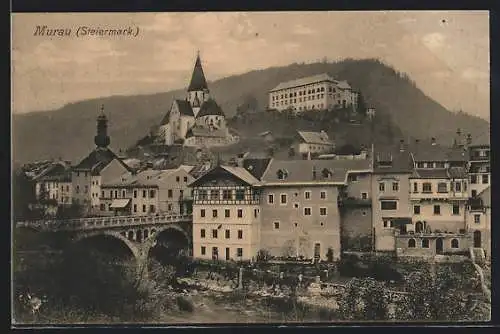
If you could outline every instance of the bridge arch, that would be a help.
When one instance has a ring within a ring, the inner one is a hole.
[[[190,254],[192,246],[192,241],[188,231],[176,224],[175,224],[165,226],[157,227],[151,230],[150,238],[146,242],[148,243],[147,250],[147,256],[149,259],[153,258],[160,259],[157,257],[163,258],[169,254],[178,254],[176,253],[165,253],[165,250],[173,250],[179,251],[183,250],[189,254]],[[184,240],[180,240],[182,235]],[[174,233],[169,233],[169,231]]]
[[[133,242],[129,240],[117,231],[101,230],[100,231],[96,231],[83,233],[79,234],[73,239],[73,243],[77,243],[85,239],[89,239],[94,237],[105,236],[109,236],[117,239],[123,243],[130,251],[134,258],[139,258],[141,254],[139,249]]]

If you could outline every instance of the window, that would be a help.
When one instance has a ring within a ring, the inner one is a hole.
[[[409,239],[408,242],[408,248],[414,248],[416,247],[416,243],[415,239]]]
[[[243,189],[237,189],[236,192],[235,196],[238,201],[244,200],[244,195],[245,193]]]
[[[216,209],[214,209],[213,211],[212,209],[213,217],[214,218],[216,218],[218,214]]]
[[[443,182],[439,182],[441,183],[438,183],[438,193],[447,193],[448,191],[447,184]]]
[[[456,182],[455,185],[455,191],[457,192],[461,192],[461,184],[460,182]]]
[[[101,197],[104,198],[105,196],[105,194],[103,190],[101,193]]]
[[[155,213],[155,206],[154,205],[150,205],[150,211],[151,213]]]
[[[188,182],[188,178],[186,176],[183,178],[184,182],[188,183],[186,182]]]
[[[364,201],[365,200],[367,199],[367,195],[369,195],[365,192],[363,192],[361,193],[361,197]]]
[[[201,246],[201,255],[205,255],[206,253],[206,247],[205,246]]]
[[[480,224],[480,216],[481,218],[480,214],[475,214],[474,217],[474,223],[476,224]]]
[[[143,190],[142,193],[142,197],[145,198],[147,197],[148,193],[146,190]],[[116,194],[115,195],[116,197]]]
[[[216,190],[211,190],[210,192],[210,196],[211,200],[218,200],[219,198],[219,192]]]
[[[477,184],[477,175],[471,175],[470,179],[470,183],[473,184]]]
[[[167,207],[167,209],[168,211],[172,211],[172,204],[168,204]]]
[[[452,239],[451,242],[451,248],[459,248],[459,243],[458,239]]]
[[[254,209],[254,218],[257,218],[258,216],[258,211],[259,213],[258,209]]]
[[[200,212],[200,217],[205,217],[205,209],[201,209]]]
[[[230,230],[226,229],[225,232],[225,237],[226,239],[230,239]]]
[[[146,210],[146,205],[143,205],[142,208],[142,212],[144,212],[145,214]]]
[[[133,207],[133,211],[136,212],[137,212],[137,204],[134,204]]]
[[[420,213],[420,205],[414,205],[414,213],[415,215],[419,215]]]
[[[225,217],[228,218],[230,217],[230,210],[229,209],[225,209]]]
[[[273,194],[269,194],[268,197],[268,202],[269,204],[273,204],[274,202],[274,196]]]
[[[150,198],[155,198],[155,190],[150,190]]]
[[[379,191],[383,192],[384,190],[385,192],[385,184],[386,183],[383,182],[379,183]]]
[[[413,191],[414,193],[418,193],[418,184],[419,183],[415,182],[413,184]]]
[[[311,195],[311,192],[309,191],[305,191],[304,195],[305,197],[305,199],[310,199]]]
[[[101,211],[105,211],[105,204],[100,204],[100,209]]]
[[[489,178],[487,174],[483,175],[482,176],[482,184],[488,184],[488,180]]]
[[[243,239],[243,230],[238,230],[238,239]]]
[[[452,211],[453,215],[459,215],[460,213],[460,209],[458,204],[453,204]]]
[[[477,195],[477,190],[471,190],[471,195],[472,197],[476,197]]]
[[[430,246],[430,244],[429,239],[423,239],[422,242],[422,248],[429,248]]]
[[[273,223],[274,227],[275,230],[276,228],[276,230],[280,228],[280,222],[277,221]]]
[[[88,193],[88,187],[86,184],[85,187],[84,193]]]
[[[393,226],[393,221],[389,220],[384,220],[383,223],[383,227],[386,228],[392,228]]]
[[[434,205],[433,210],[434,215],[439,215],[441,214],[440,209],[440,205]]]
[[[208,196],[207,195],[207,190],[202,190],[201,188],[198,192],[199,196],[199,199],[202,200],[207,200]],[[171,190],[169,190],[169,197],[172,197],[170,196],[171,194]]]
[[[206,230],[205,229],[201,229],[200,232],[200,236],[201,238],[205,238],[206,236]]]
[[[243,257],[243,248],[237,248],[237,257]]]
[[[306,216],[310,216],[311,214],[311,209],[310,207],[306,207],[305,209],[304,207],[304,215]]]
[[[399,184],[398,182],[394,182],[393,181],[392,186],[393,191],[399,191]]]
[[[425,193],[431,193],[432,191],[432,184],[428,182],[424,182],[426,183],[423,183],[422,188],[422,192]]]
[[[232,190],[223,190],[223,200],[230,200],[232,196],[231,191]]]
[[[122,198],[125,198],[126,194],[125,190],[122,190]]]
[[[320,198],[322,199],[326,199],[326,191],[321,191],[320,194]]]
[[[287,195],[285,194],[281,194],[280,197],[280,203],[282,204],[286,204],[287,202]]]
[[[137,190],[134,190],[133,194],[134,198],[137,198]]]
[[[348,177],[348,181],[352,182],[356,182],[358,180],[357,175],[353,174],[349,174]]]
[[[180,177],[178,176],[176,176],[176,182],[180,182]]]
[[[397,201],[381,201],[381,210],[397,210]]]
[[[321,209],[320,207],[320,215],[322,216],[326,216],[327,214],[327,208],[322,207]]]
[[[242,209],[238,209],[237,212],[237,216],[238,218],[242,218],[243,214],[243,210]]]
[[[214,238],[218,238],[218,231],[217,229],[213,229],[212,232],[212,237]]]

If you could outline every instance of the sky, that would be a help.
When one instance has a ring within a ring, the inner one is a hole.
[[[188,84],[196,55],[199,49],[206,77],[209,81],[253,70],[304,62],[309,63],[327,58],[330,62],[348,58],[377,58],[403,72],[407,73],[423,92],[450,110],[460,110],[489,120],[489,11],[421,11],[325,12],[237,12],[155,13],[16,13],[11,15],[12,33],[12,111],[18,113],[56,109],[68,103],[85,99],[117,95],[148,94],[183,88]],[[75,36],[76,30],[82,26],[107,29],[132,28],[138,36]],[[34,36],[36,27],[44,25],[48,28],[73,29],[70,37]]]

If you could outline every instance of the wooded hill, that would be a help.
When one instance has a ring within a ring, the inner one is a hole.
[[[450,145],[457,128],[476,136],[489,130],[489,123],[483,119],[463,113],[452,113],[427,96],[404,74],[374,59],[356,60],[347,59],[336,63],[293,64],[282,67],[275,67],[232,76],[209,83],[211,93],[222,107],[228,118],[233,117],[236,113],[249,114],[265,110],[268,102],[267,92],[281,82],[305,76],[326,73],[337,79],[348,81],[353,88],[361,92],[367,105],[375,107],[377,111],[376,122],[379,135],[375,135],[375,140],[400,140],[396,137],[427,139],[435,136],[438,142]],[[101,104],[105,104],[105,111],[108,116],[112,148],[117,151],[132,146],[158,124],[169,109],[173,98],[185,98],[183,89],[159,94],[128,96],[114,96],[71,103],[57,110],[14,115],[12,121],[13,155],[14,161],[22,163],[40,159],[63,157],[76,163],[94,147],[95,121]],[[245,121],[241,118],[230,121],[231,125],[245,137],[252,137],[262,131],[281,128],[294,129],[308,125],[291,118],[284,120],[278,117],[275,122],[270,121],[273,117],[247,116]],[[314,129],[322,128],[337,137],[356,142],[366,142],[366,124],[359,126],[338,126],[339,130],[330,122],[310,126]],[[341,135],[332,132],[341,131]]]

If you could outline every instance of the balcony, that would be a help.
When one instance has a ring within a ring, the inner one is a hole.
[[[339,205],[343,207],[371,207],[372,204],[371,199],[364,199],[352,197],[344,197],[346,198],[341,198],[339,201]]]
[[[410,200],[421,200],[419,201],[426,200],[465,200],[469,198],[469,193],[465,191],[459,192],[453,191],[448,191],[446,192],[414,192],[410,193]]]
[[[419,238],[441,238],[462,237],[467,237],[467,234],[464,229],[463,232],[407,232],[395,231],[394,234],[395,237]]]

